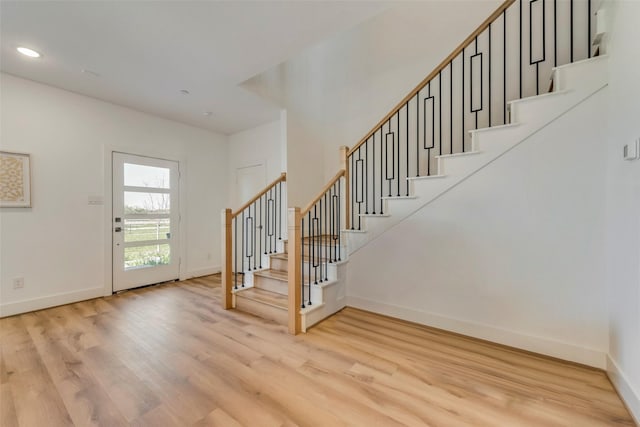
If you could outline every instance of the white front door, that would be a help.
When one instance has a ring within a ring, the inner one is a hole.
[[[112,217],[113,253],[113,292],[178,279],[180,262],[179,237],[179,167],[178,162],[113,152],[113,213]]]

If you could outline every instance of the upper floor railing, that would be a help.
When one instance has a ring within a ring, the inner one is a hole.
[[[425,78],[364,136],[348,153],[346,164],[347,186],[347,229],[361,229],[361,215],[384,214],[384,197],[409,196],[410,178],[437,174],[437,156],[467,152],[471,149],[470,130],[509,123],[509,101],[546,92],[553,67],[591,57],[592,0],[507,0],[498,8]]]

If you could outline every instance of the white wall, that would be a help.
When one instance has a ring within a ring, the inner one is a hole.
[[[479,172],[426,206],[351,256],[348,269],[348,304],[492,341],[595,366],[604,367],[608,344],[606,289],[604,285],[604,213],[605,171],[603,157],[605,153],[601,106],[607,99],[605,89]]]
[[[637,421],[640,422],[640,161],[629,162],[622,159],[623,146],[640,137],[640,80],[640,57],[638,53],[637,43],[640,38],[640,1],[614,1],[607,12],[611,15],[611,38],[608,48],[610,59],[608,114],[607,163],[607,219],[606,223],[607,253],[606,283],[609,291],[610,334],[610,362],[608,367],[614,382],[634,413]]]
[[[109,255],[110,192],[108,178],[110,174],[110,149],[177,160],[181,161],[183,182],[181,198],[186,216],[183,221],[183,258],[182,277],[213,272],[220,266],[219,215],[227,196],[227,159],[226,137],[9,75],[1,73],[1,150],[30,153],[32,161],[32,209],[5,209],[0,210],[0,307],[3,315],[99,296],[111,289]],[[93,195],[105,196],[104,206],[88,205],[88,197]],[[24,289],[13,290],[12,281],[16,277],[24,277]]]
[[[289,199],[292,205],[305,205],[337,171],[339,166],[338,148],[342,145],[352,146],[445,57],[500,4],[500,0],[459,1],[401,2],[354,28],[304,51],[290,60],[246,82],[245,87],[269,99],[288,110],[288,151]]]
[[[229,169],[229,205],[234,210],[247,200],[240,200],[236,190],[236,171],[241,168],[259,165],[264,165],[265,173],[265,185],[278,177],[281,173],[286,171],[286,161],[283,156],[285,140],[282,134],[281,120],[277,120],[229,136],[229,157],[228,161]]]

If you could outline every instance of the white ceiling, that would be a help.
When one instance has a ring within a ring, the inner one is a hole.
[[[387,8],[389,2],[350,1],[56,1],[4,1],[0,2],[1,71],[192,125],[228,134],[276,119],[279,114],[278,108],[240,87],[240,83],[288,59],[305,48],[359,23]],[[15,50],[17,46],[26,46],[42,53],[43,57],[35,60],[22,56]],[[211,117],[204,116],[203,111],[212,111]],[[83,68],[99,74],[82,73]],[[180,94],[181,89],[189,90],[189,95]]]

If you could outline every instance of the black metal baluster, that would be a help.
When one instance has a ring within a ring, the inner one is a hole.
[[[338,238],[337,257],[337,261],[341,261],[341,199],[341,180],[338,180],[338,197],[336,200],[338,213],[336,218],[337,220],[337,225],[336,229]],[[346,179],[345,184],[346,186]]]
[[[363,165],[361,157],[361,145],[357,151],[358,155],[358,159],[356,162],[356,166],[354,171],[356,176],[356,187],[355,191],[356,201],[358,205],[358,230],[361,230],[361,205],[364,200],[363,193],[363,183],[362,174],[364,170]]]
[[[337,259],[337,253],[335,243],[336,228],[337,222],[335,214],[336,210],[335,200],[336,196],[336,189],[338,184],[336,182],[332,187],[330,197],[330,232],[331,238],[330,253],[330,261],[334,263]]]
[[[309,248],[308,271],[309,296],[308,305],[311,305],[311,270],[313,258],[313,240],[314,238],[312,232],[311,210],[308,213],[308,235],[309,233],[308,239],[310,239],[309,244]]]
[[[372,151],[372,201],[373,209],[372,214],[376,215],[376,189],[375,185],[376,181],[376,176],[375,172],[376,168],[375,157],[375,136],[377,132],[374,132],[372,136],[372,146],[373,144]]]
[[[425,103],[423,111],[424,117],[423,147],[423,148],[427,150],[427,176],[431,175],[430,168],[431,160],[430,150],[435,146],[434,133],[434,119],[435,109],[434,100],[430,93],[431,82],[427,85],[428,91],[427,96],[424,100]],[[432,117],[431,120],[431,126],[432,134],[431,143],[428,147],[426,143],[427,135],[427,100],[430,100],[431,104]]]
[[[405,115],[406,121],[406,130],[405,135],[406,145],[405,143],[406,151],[405,153],[406,157],[406,164],[405,177],[408,178],[409,176],[409,105],[408,101],[405,105],[406,107],[406,111]],[[406,196],[410,195],[409,194],[409,189],[408,180],[405,179],[406,187]]]
[[[396,178],[397,184],[397,197],[401,196],[400,195],[400,143],[401,139],[400,126],[399,120],[400,122],[400,109],[396,114],[396,129],[398,137],[397,150],[397,180]]]
[[[492,92],[491,85],[492,81],[491,74],[492,63],[491,58],[491,47],[492,43],[491,30],[491,22],[488,28],[488,104],[488,127],[492,126],[491,114],[492,112],[492,105],[491,98]],[[476,127],[477,129],[477,124]]]
[[[272,228],[273,216],[273,202],[271,189],[266,193],[268,194],[267,205],[266,207],[267,211],[267,227],[268,249],[268,253],[271,254],[272,252],[272,236],[273,232]]]
[[[328,274],[328,267],[327,263],[330,258],[328,251],[330,248],[330,240],[327,239],[327,224],[328,226],[327,219],[327,194],[331,191],[331,187],[324,195],[324,223],[323,244],[323,248],[324,256],[322,259],[323,265],[325,266],[324,279],[326,282]]]
[[[351,174],[350,178],[351,182],[351,195],[352,195],[350,203],[351,203],[351,229],[354,230],[355,228],[355,223],[354,219],[356,202],[355,191],[356,188],[354,184],[355,180],[355,168],[354,166],[355,162],[354,155],[352,152],[351,159]],[[349,185],[349,183],[346,184]]]
[[[237,217],[235,217],[234,219],[233,217],[234,227],[234,237],[235,245],[233,245],[234,259],[234,289],[237,289],[238,275],[238,257],[237,248],[238,236]]]
[[[323,209],[322,196],[317,204],[319,205],[319,223],[318,221],[319,231],[318,257],[318,261],[320,272],[320,278],[319,282],[322,283],[323,281],[323,270],[322,265],[323,263],[322,252],[324,244],[323,239]]]
[[[588,31],[587,38],[587,57],[591,59],[591,29],[592,21],[591,23],[592,18],[591,9],[591,0],[587,0],[587,13],[588,17],[587,21],[588,25],[587,33]]]
[[[262,258],[263,249],[262,242],[264,229],[263,226],[263,219],[262,200],[263,196],[261,195],[258,200],[259,208],[259,213],[258,217],[259,225],[259,250],[260,256],[259,267],[262,268]]]
[[[243,209],[242,214],[242,240],[241,244],[242,254],[241,262],[242,274],[242,282],[241,286],[244,287],[245,285],[245,234],[246,236],[245,229],[245,212]]]
[[[369,214],[368,207],[368,203],[369,199],[368,194],[368,158],[369,160],[368,153],[368,146],[369,140],[368,138],[365,142],[365,153],[364,172],[363,170],[364,178],[364,196],[365,210],[365,214]]]
[[[442,80],[441,82],[442,76],[442,71],[440,71],[438,76],[439,82],[438,102],[439,108],[439,150],[438,155],[442,155]],[[440,174],[440,171],[438,171],[438,174]]]
[[[333,192],[334,194],[335,183],[330,187],[329,192],[328,211],[329,209],[328,222],[328,235],[330,236],[329,240],[328,249],[328,255],[329,263],[332,263],[334,259],[333,249],[334,223],[333,211],[334,207]]]
[[[305,260],[304,237],[304,229],[305,231],[304,225],[305,221],[303,216],[301,219],[301,242],[300,240],[301,248],[301,308],[305,308],[305,291],[304,287],[305,279],[304,281],[305,273],[304,264]],[[295,242],[292,243],[295,244]]]
[[[260,231],[258,234],[260,241],[259,239],[260,251],[260,268],[262,268],[262,238],[264,234],[264,219],[262,209],[262,199],[263,195],[258,198],[258,199],[260,210]]]
[[[269,192],[268,190],[265,194],[265,253],[266,255],[269,251],[270,243],[269,233],[270,221],[270,205]]]
[[[530,18],[529,22],[530,32],[530,52],[530,66],[535,64],[536,68],[536,95],[539,95],[539,63],[546,61],[546,13],[545,0],[532,0],[529,4],[529,10]],[[541,1],[542,9],[541,13],[542,25],[541,39],[542,51],[542,56],[539,58],[534,60],[533,55],[533,4],[538,1]]]
[[[570,0],[570,62],[573,63],[574,61],[574,30],[573,26],[574,22],[574,4],[573,0]]]
[[[387,123],[387,128],[388,132],[385,134],[384,153],[385,177],[389,185],[389,192],[388,197],[391,197],[391,181],[393,177],[389,178],[389,135],[393,135],[391,132],[391,119],[390,117]],[[395,159],[393,158],[395,151],[394,143],[392,139],[391,144],[391,170],[392,174],[395,167]]]
[[[470,63],[470,106],[473,111],[473,67],[473,58],[472,56]],[[482,81],[482,56],[480,56],[481,61],[480,66],[481,73],[480,74],[480,79],[481,87],[480,85],[481,102],[480,111],[482,108],[482,94],[483,90]],[[475,129],[479,128],[478,127],[478,110],[475,111]],[[477,36],[475,39],[475,54],[473,55],[478,55],[477,48]]]
[[[312,234],[312,255],[314,274],[314,283],[318,285],[318,270],[316,241],[318,237],[317,235],[318,229],[317,202],[313,207],[314,212]],[[311,285],[309,288],[309,295],[311,292]]]
[[[453,60],[449,63],[450,69],[450,154],[453,154],[453,98]]]
[[[383,133],[382,124],[380,130],[380,136],[381,134],[380,141],[380,214],[382,215],[384,214],[383,209],[383,202],[384,204],[383,195],[383,149],[385,149],[385,156],[386,154],[386,140]]]
[[[255,219],[256,213],[256,207],[255,203],[256,202],[252,203],[253,209],[253,217],[251,217],[252,233],[251,237],[252,239],[252,249],[253,265],[253,269],[256,270],[256,223]]]
[[[519,64],[519,98],[522,98],[522,78],[523,74],[522,65],[523,45],[522,44],[522,25],[523,27],[522,19],[523,21],[522,14],[522,0],[520,0],[519,5],[519,20],[520,18],[519,25],[519,59],[520,57]]]
[[[276,200],[277,196],[274,188],[270,189],[272,199],[271,200],[271,222],[270,226],[271,232],[271,242],[270,253],[275,253],[277,249],[276,246],[276,229],[277,219]]]
[[[328,273],[327,266],[327,260],[330,260],[330,252],[329,254],[330,246],[330,242],[331,241],[327,242],[327,234],[328,230],[327,225],[328,225],[327,210],[327,194],[332,190],[329,188],[328,192],[325,192],[324,197],[324,244],[323,246],[324,258],[322,258],[323,262],[325,265],[325,281]]]
[[[553,9],[554,31],[554,67],[558,66],[557,65],[557,0],[554,0]]]
[[[279,212],[279,217],[278,228],[279,226],[278,239],[282,241],[282,216],[283,212],[282,205],[282,182],[278,182],[279,194],[279,208],[280,214]]]
[[[461,53],[462,65],[462,111],[461,109],[462,115],[462,137],[461,135],[462,143],[462,152],[465,153],[465,94],[465,48],[463,48]]]
[[[419,152],[420,152],[419,147],[419,90],[416,94],[416,177],[420,177],[419,168],[419,157],[420,159]]]
[[[256,261],[256,257],[262,258],[257,249],[257,233],[258,229],[257,218],[257,201],[254,201],[253,204],[254,215],[252,221],[254,230],[253,233],[253,246],[254,266],[254,270],[260,267],[261,260]]]
[[[507,67],[506,65],[507,61],[507,57],[506,52],[507,52],[506,45],[506,41],[507,39],[506,34],[507,28],[506,24],[507,20],[506,9],[503,13],[503,90],[504,112],[504,124],[507,124],[508,120],[507,113],[507,76],[506,71]]]

